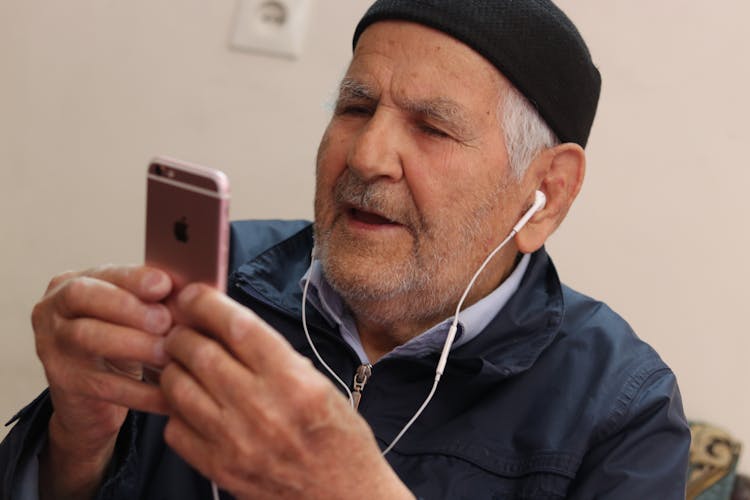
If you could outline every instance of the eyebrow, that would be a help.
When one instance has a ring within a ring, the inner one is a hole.
[[[350,78],[343,78],[339,87],[339,100],[343,98],[355,99],[376,100],[378,99],[378,92],[371,86],[361,81]]]
[[[470,128],[470,122],[463,107],[454,100],[444,97],[423,99],[395,98],[399,106],[410,114],[435,121],[448,127],[462,135],[467,135]],[[375,102],[379,100],[380,94],[376,88],[364,82],[351,78],[344,78],[340,84],[338,101],[347,100],[362,100]]]
[[[452,100],[447,98],[438,97],[433,99],[417,100],[408,99],[404,101],[403,107],[413,114],[426,117],[435,120],[446,123],[462,124],[466,122],[465,114],[463,109],[459,104]]]

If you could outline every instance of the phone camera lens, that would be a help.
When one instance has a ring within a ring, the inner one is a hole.
[[[161,166],[160,165],[156,165],[154,169],[155,174],[158,176],[162,176],[163,174],[163,170]]]

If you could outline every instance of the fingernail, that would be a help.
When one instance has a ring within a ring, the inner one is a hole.
[[[178,300],[181,305],[187,305],[198,295],[200,291],[200,287],[197,285],[191,285],[193,284],[187,286],[179,293]]]
[[[164,287],[166,279],[162,273],[156,272],[148,272],[144,277],[142,282],[143,286],[146,291],[154,292],[159,290]]]
[[[158,306],[151,306],[146,312],[144,320],[144,328],[150,332],[159,334],[164,332],[168,325],[169,321],[168,314],[165,308]]]

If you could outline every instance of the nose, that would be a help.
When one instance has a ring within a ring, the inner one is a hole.
[[[348,167],[364,180],[371,181],[382,179],[397,181],[401,179],[403,175],[402,148],[401,142],[403,137],[399,130],[397,117],[393,116],[393,112],[383,108],[378,108],[371,118],[364,123],[348,152],[347,161]]]

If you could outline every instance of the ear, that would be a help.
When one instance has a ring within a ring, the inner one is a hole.
[[[527,170],[523,180],[524,189],[529,191],[529,199],[534,200],[534,190],[539,189],[545,193],[547,200],[545,207],[534,215],[515,237],[515,242],[520,252],[531,253],[539,249],[562,222],[581,188],[585,173],[585,154],[580,145],[572,143],[565,143],[543,151],[537,156]]]

